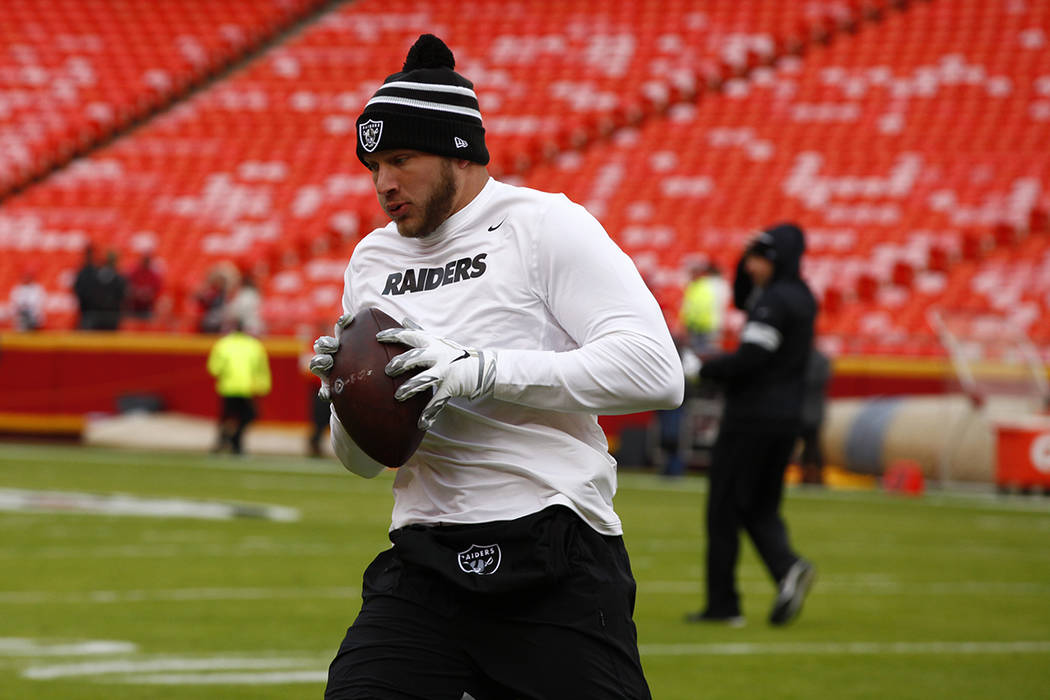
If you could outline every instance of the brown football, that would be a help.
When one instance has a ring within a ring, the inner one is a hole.
[[[425,391],[404,401],[394,399],[395,390],[415,373],[408,372],[397,377],[386,376],[384,369],[390,359],[410,348],[401,344],[378,342],[375,337],[380,330],[403,327],[394,318],[376,308],[366,308],[356,315],[353,322],[341,332],[339,349],[334,356],[334,365],[329,376],[332,404],[338,418],[351,438],[371,458],[388,467],[400,467],[414,454],[426,432],[416,427],[419,416],[431,397],[431,391]]]

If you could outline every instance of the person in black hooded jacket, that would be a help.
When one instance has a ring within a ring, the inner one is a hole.
[[[804,246],[804,232],[795,224],[782,223],[760,232],[748,245],[738,265],[734,285],[734,305],[748,314],[736,351],[704,359],[700,372],[701,379],[720,381],[726,399],[720,430],[712,455],[706,519],[707,535],[706,574],[707,608],[687,616],[688,621],[726,623],[737,627],[744,623],[734,574],[739,552],[739,530],[744,527],[779,589],[769,620],[774,625],[785,624],[796,617],[814,579],[815,567],[792,550],[780,511],[784,475],[799,433],[806,364],[813,344],[816,300],[799,273]]]

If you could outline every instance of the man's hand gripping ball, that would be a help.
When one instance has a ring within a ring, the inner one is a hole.
[[[309,363],[309,370],[321,380],[321,386],[318,393],[319,397],[327,401],[331,401],[331,389],[329,379],[329,375],[334,365],[334,356],[339,350],[339,337],[342,331],[353,322],[354,317],[350,314],[343,314],[335,323],[333,329],[333,336],[322,336],[316,339],[313,345],[314,354]]]
[[[466,347],[456,342],[427,332],[409,318],[403,321],[404,328],[383,330],[376,335],[378,341],[388,343],[400,343],[414,348],[395,356],[386,366],[386,374],[393,377],[411,370],[422,368],[420,372],[405,382],[395,393],[395,399],[403,401],[429,388],[433,388],[433,396],[420,415],[419,427],[425,430],[430,428],[445,405],[454,397],[464,397],[475,400],[491,393],[495,381],[496,357],[495,352]]]

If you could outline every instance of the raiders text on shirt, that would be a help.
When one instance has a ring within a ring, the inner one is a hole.
[[[485,259],[488,253],[482,253],[471,258],[467,257],[452,261],[441,267],[410,269],[389,274],[382,295],[399,295],[409,292],[416,292],[432,290],[444,285],[479,277],[487,270]]]

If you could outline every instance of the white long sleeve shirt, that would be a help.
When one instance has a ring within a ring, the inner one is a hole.
[[[398,319],[411,318],[431,333],[498,354],[493,394],[480,400],[455,399],[446,406],[412,458],[399,469],[395,479],[392,529],[411,524],[462,524],[519,518],[558,503],[571,508],[600,533],[614,535],[623,532],[612,502],[616,486],[616,465],[595,416],[674,407],[682,401],[684,380],[681,364],[659,307],[631,261],[584,208],[561,196],[490,180],[474,200],[443,223],[434,233],[422,239],[402,238],[393,223],[372,232],[357,245],[345,274],[343,308],[349,314],[373,306]],[[358,464],[361,456],[333,414],[331,439],[337,455],[350,470],[367,474]]]

